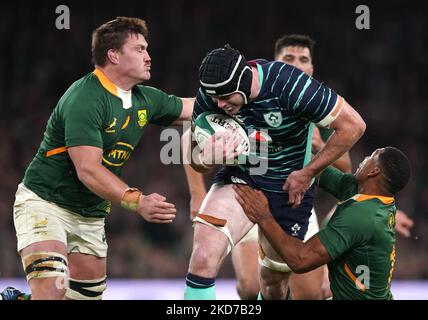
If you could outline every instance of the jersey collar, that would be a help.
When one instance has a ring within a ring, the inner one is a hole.
[[[376,198],[380,200],[383,204],[390,204],[394,203],[395,200],[394,197],[390,197],[375,195],[357,194],[356,195],[352,197],[355,201],[360,202]]]
[[[104,88],[111,93],[116,96],[119,96],[118,93],[117,87],[112,83],[100,69],[96,68],[95,69],[93,72],[93,73],[98,79]]]

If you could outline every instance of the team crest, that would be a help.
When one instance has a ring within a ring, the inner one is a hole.
[[[281,125],[282,121],[282,116],[281,112],[270,112],[264,114],[264,118],[267,124],[272,127],[278,127]]]
[[[145,109],[141,110],[138,110],[138,123],[140,127],[142,127],[147,124],[147,110]]]

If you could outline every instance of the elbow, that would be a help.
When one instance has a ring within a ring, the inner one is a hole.
[[[88,180],[89,181],[93,174],[93,170],[91,166],[83,165],[77,168],[76,169],[77,175],[79,180],[84,184],[87,185]]]
[[[349,123],[346,127],[345,131],[350,143],[352,145],[358,141],[363,135],[366,129],[366,124],[363,119],[359,117],[359,118]]]
[[[356,130],[358,135],[358,138],[361,138],[364,133],[366,129],[366,124],[365,122],[361,117],[359,122],[358,122]]]
[[[366,129],[366,124],[362,117],[357,113],[355,112],[353,116],[354,117],[351,117],[353,123],[349,126],[349,130],[355,135],[357,139],[361,138],[361,137],[364,133]]]

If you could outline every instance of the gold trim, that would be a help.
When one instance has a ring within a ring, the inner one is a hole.
[[[96,68],[93,72],[93,73],[98,79],[104,88],[111,93],[116,96],[119,97],[117,88],[106,76],[100,69]]]
[[[385,196],[373,195],[359,194],[354,197],[355,201],[360,202],[367,200],[373,199],[375,198],[379,199],[382,203],[387,204],[391,204],[395,201],[394,197],[387,197]]]
[[[124,130],[128,125],[130,121],[130,116],[128,115],[125,122],[121,128],[121,130]]]

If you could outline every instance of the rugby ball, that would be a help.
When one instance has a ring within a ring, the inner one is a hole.
[[[196,141],[200,149],[203,149],[207,140],[211,138],[215,133],[224,131],[228,129],[237,130],[237,134],[239,138],[240,142],[236,149],[239,153],[242,149],[242,155],[248,156],[250,152],[250,144],[248,136],[246,132],[242,126],[235,120],[231,117],[227,115],[218,113],[214,111],[208,111],[202,113],[195,119],[194,123],[194,127],[193,134]]]

